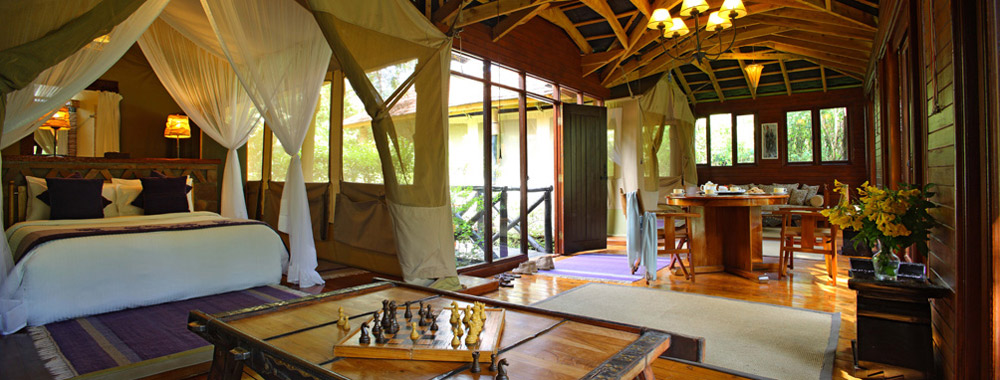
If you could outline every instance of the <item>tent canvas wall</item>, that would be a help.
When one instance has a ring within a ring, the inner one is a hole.
[[[613,145],[608,154],[614,165],[614,174],[609,176],[609,194],[608,201],[609,235],[624,235],[625,225],[618,194],[620,189],[626,192],[640,191],[644,204],[657,205],[673,188],[684,188],[697,185],[697,173],[694,156],[694,116],[684,94],[669,75],[663,75],[657,84],[641,95],[632,97],[607,101],[609,134],[613,134]]]

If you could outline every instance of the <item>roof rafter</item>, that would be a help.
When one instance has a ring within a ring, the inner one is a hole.
[[[619,21],[618,20],[618,16],[615,14],[606,0],[579,0],[583,3],[606,19],[622,46],[628,46],[627,42],[628,38]]]
[[[496,0],[484,4],[478,5],[465,9],[459,13],[459,19],[456,26],[461,27],[473,24],[532,7],[553,1],[554,0]],[[450,2],[458,0],[451,0]]]
[[[561,9],[554,7],[550,7],[541,11],[538,16],[558,26],[564,30],[575,43],[582,53],[589,54],[593,52],[593,48],[591,46],[577,28],[573,26],[572,22]]]
[[[785,60],[779,60],[779,64],[781,69],[782,75],[784,79],[784,83],[786,88],[786,91],[789,96],[792,95],[792,90],[791,86],[784,61]]]
[[[814,8],[814,9],[822,11],[860,26],[875,29],[877,28],[877,24],[876,17],[863,11],[838,2],[830,2],[828,3],[823,0],[797,0],[798,2]]]
[[[750,79],[746,72],[744,61],[741,59],[737,59],[741,70],[743,72],[743,76],[746,82],[748,88],[751,93],[753,99],[756,99],[757,96],[756,91],[756,87],[752,84]]]
[[[549,7],[549,3],[543,3],[532,8],[523,9],[509,14],[495,26],[492,28],[493,41],[495,42],[518,26],[523,24],[541,12]]]
[[[693,61],[692,60],[691,64],[708,75],[717,94],[718,99],[720,99],[720,102],[724,102],[725,98],[724,94],[720,87],[717,79],[711,66],[710,62],[706,62],[703,64]]]
[[[824,66],[820,64],[820,71],[823,88],[823,92],[827,92],[827,79]]]
[[[680,69],[675,67],[673,70],[674,77],[678,79],[686,93],[689,99],[689,102],[692,104],[696,103],[696,100],[690,86],[687,81],[685,76],[683,74]]]

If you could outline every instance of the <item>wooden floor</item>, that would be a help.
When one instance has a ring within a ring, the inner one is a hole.
[[[855,333],[854,292],[848,289],[846,269],[849,265],[846,257],[841,257],[838,265],[841,269],[837,284],[831,284],[822,261],[798,260],[792,278],[762,282],[753,281],[727,274],[699,274],[695,283],[671,275],[667,268],[658,273],[660,279],[648,285],[652,288],[686,292],[829,312],[840,312],[842,321],[834,368],[833,379],[918,379],[922,377],[912,371],[866,363],[870,370],[853,370],[850,341]],[[514,287],[487,293],[486,297],[521,304],[530,304],[585,284],[589,281],[542,275],[525,275],[513,282]],[[739,379],[740,377],[664,359],[658,359],[653,366],[657,379]],[[207,364],[156,378],[181,378],[204,379]],[[325,287],[310,289],[314,292],[334,290],[345,286],[335,281],[328,281]],[[4,349],[4,356],[10,358],[14,353]],[[645,286],[644,281],[637,281],[634,286]],[[248,372],[244,378],[258,378]],[[775,321],[776,328],[780,325],[781,321]]]

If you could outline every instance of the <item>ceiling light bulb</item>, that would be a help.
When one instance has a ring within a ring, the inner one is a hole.
[[[689,16],[694,12],[698,13],[702,13],[708,10],[709,6],[705,0],[684,0],[680,13],[681,15],[686,17]]]
[[[662,26],[666,26],[670,19],[670,15],[668,10],[664,8],[659,8],[654,10],[647,25],[648,29],[657,29]]]
[[[707,30],[712,31],[719,31],[723,30],[732,26],[732,22],[728,18],[722,17],[718,11],[710,13],[706,27]]]
[[[720,9],[721,16],[731,20],[739,18],[745,16],[747,12],[742,1],[740,0],[725,0]]]
[[[689,33],[689,29],[685,23],[681,18],[673,18],[672,22],[672,26],[668,30],[664,32],[664,36],[670,38],[683,36]]]

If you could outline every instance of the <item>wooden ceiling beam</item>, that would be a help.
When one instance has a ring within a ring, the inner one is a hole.
[[[809,6],[819,11],[825,12],[834,16],[853,23],[860,27],[871,28],[872,30],[877,29],[877,24],[876,17],[868,13],[839,2],[834,1],[829,3],[823,0],[798,0],[798,2]]]
[[[764,24],[785,26],[794,29],[843,37],[869,41],[874,39],[876,33],[856,28],[844,27],[838,27],[806,20],[788,18],[773,16],[766,14],[753,14],[745,17]]]
[[[604,81],[605,85],[614,84],[619,84],[624,79],[625,75],[637,70],[640,72],[636,79],[668,70],[674,66],[667,66],[675,60],[666,54],[659,51],[651,51],[644,54],[642,59],[630,62],[622,67],[624,73],[620,74],[616,72],[615,75],[610,77]],[[741,31],[737,31],[736,41],[733,46],[734,48],[752,44],[746,41],[752,40],[785,30],[783,27],[773,26],[754,26]],[[673,53],[675,55],[687,53],[694,48],[694,42],[689,40],[679,46]],[[717,39],[713,39],[705,44],[703,48],[709,49],[718,45]],[[723,42],[728,42],[732,38],[723,36]],[[732,29],[725,32],[730,34]]]
[[[608,22],[603,18],[598,18],[596,19],[590,20],[573,23],[574,26],[580,28],[578,27],[589,25]],[[629,11],[617,15],[618,18],[628,17],[632,17],[640,13],[638,11]]]
[[[550,7],[541,11],[538,16],[550,22],[564,30],[578,47],[582,54],[589,54],[593,52],[593,48],[587,41],[577,28],[573,26],[572,22],[561,9],[554,7]]]
[[[869,58],[868,53],[834,46],[822,46],[822,47],[802,41],[792,39],[780,36],[769,36],[768,39],[777,45],[786,46],[794,46],[817,51],[821,51],[830,54],[867,62]],[[776,50],[784,50],[780,48],[775,47]]]
[[[703,65],[693,61],[691,64],[707,74],[711,80],[714,88],[717,94],[717,98],[722,102],[726,101],[725,100],[725,96],[719,85],[718,81],[711,67],[710,62],[705,62]]]
[[[792,95],[792,90],[791,86],[784,61],[785,60],[779,60],[779,63],[784,81],[784,82],[788,96]]]
[[[741,71],[746,82],[746,86],[751,93],[753,99],[756,99],[756,87],[752,84],[750,79],[746,72],[744,63],[742,59],[736,59],[739,64]]]
[[[824,66],[820,64],[820,71],[823,89],[824,92],[827,92],[827,78],[825,72]]]
[[[468,4],[472,0],[450,0],[445,3],[436,11],[432,14],[431,19],[432,23],[436,25],[439,28],[444,28],[451,24],[452,19],[458,14],[460,10]]]
[[[553,1],[554,0],[496,0],[494,1],[462,10],[459,14],[459,19],[456,25],[458,27],[462,27],[466,26],[529,8]],[[450,2],[457,0],[451,0]]]
[[[732,53],[724,53],[718,59],[752,60],[770,60],[791,59],[793,56],[776,52],[757,52],[749,53],[736,52]]]
[[[796,30],[789,30],[779,33],[781,36],[809,43],[814,45],[819,44],[844,48],[859,51],[868,54],[872,51],[872,42],[869,41],[846,38],[825,34],[821,34]]]
[[[679,68],[674,68],[672,71],[675,78],[680,82],[688,97],[690,104],[695,104],[696,100],[690,86],[687,81],[686,78]]]
[[[509,14],[492,28],[493,42],[497,42],[501,38],[518,26],[522,25],[542,11],[549,7],[549,3],[544,3],[534,7],[521,10]]]
[[[582,57],[581,62],[584,74],[582,75],[587,76],[603,67],[616,58],[622,55],[624,49],[618,49],[602,52],[589,54]]]
[[[773,47],[777,50],[802,56],[815,58],[830,62],[837,62],[842,64],[859,68],[863,73],[863,69],[867,66],[867,60],[844,57],[821,50],[813,49],[795,45],[790,45],[779,43],[773,43]]]
[[[779,9],[782,7],[781,5],[757,3],[759,4],[744,5],[748,14],[742,18],[737,19],[734,23],[734,26],[739,27],[745,26],[747,22],[746,17],[756,14],[768,12]],[[698,24],[700,28],[704,28],[708,21],[710,13],[703,14],[698,17]],[[685,23],[689,29],[693,32],[695,25],[694,20],[689,17],[683,17]],[[720,7],[713,7],[709,9],[717,9]]]
[[[656,8],[652,8],[651,4],[646,0],[630,0],[631,2],[637,9],[640,12],[648,19],[651,15],[652,11]]]
[[[579,0],[583,3],[606,19],[614,33],[617,37],[622,46],[628,47],[628,37],[618,19],[618,17],[611,8],[606,0]]]
[[[779,17],[803,20],[809,20],[818,23],[837,26],[862,29],[873,33],[878,29],[874,26],[862,25],[836,17],[827,12],[789,8],[779,9],[769,12],[769,15]]]

